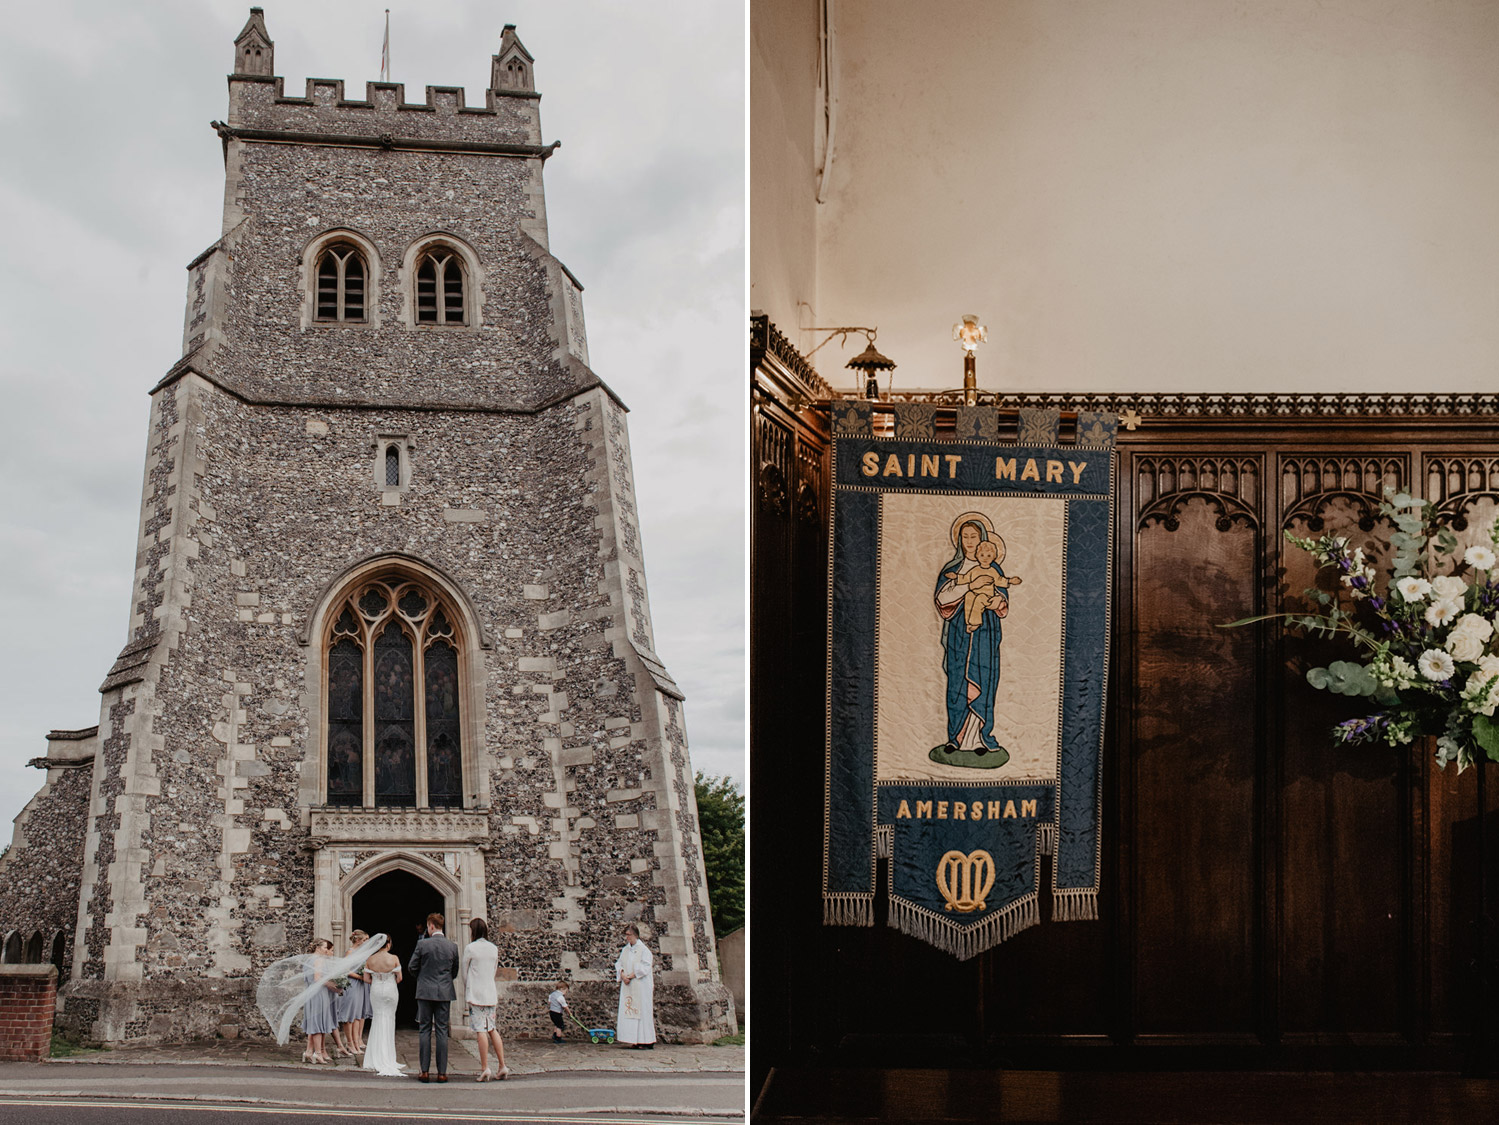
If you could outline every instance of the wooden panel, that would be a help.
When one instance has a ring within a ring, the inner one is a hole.
[[[1134,591],[1135,717],[1131,817],[1134,857],[1136,1030],[1145,1033],[1251,1033],[1255,1026],[1258,733],[1255,712],[1256,635],[1251,629],[1223,630],[1217,624],[1255,613],[1259,530],[1248,515],[1235,519],[1215,494],[1176,493],[1168,506],[1150,507],[1136,538]]]
[[[1281,1018],[1285,1033],[1396,1034],[1401,1030],[1401,1001],[1410,988],[1415,969],[1407,936],[1411,885],[1407,775],[1421,747],[1392,748],[1381,744],[1342,749],[1331,742],[1332,726],[1371,711],[1370,701],[1313,690],[1305,680],[1306,669],[1351,656],[1345,642],[1283,637],[1282,698],[1285,718],[1281,756],[1282,894]],[[1364,491],[1371,476],[1376,484],[1384,477],[1379,461],[1391,466],[1392,485],[1405,487],[1403,465],[1390,458],[1296,458],[1283,461],[1283,496],[1293,501],[1282,525],[1299,536],[1340,535],[1361,549],[1388,578],[1388,526],[1377,517],[1378,495]],[[1281,557],[1285,610],[1304,613],[1313,607],[1302,591],[1314,585],[1331,592],[1337,581],[1304,552],[1287,545]],[[1303,476],[1315,482],[1299,497]]]
[[[1308,1068],[1456,1067],[1477,1016],[1477,776],[1433,767],[1430,746],[1335,748],[1327,728],[1358,712],[1358,702],[1310,690],[1304,668],[1353,655],[1343,646],[1320,647],[1265,626],[1221,631],[1217,623],[1291,604],[1313,577],[1309,559],[1282,544],[1281,531],[1347,533],[1381,553],[1387,536],[1373,509],[1385,483],[1419,488],[1467,543],[1499,507],[1499,432],[1459,401],[1441,415],[1423,401],[1399,417],[1370,408],[1354,419],[1332,395],[1311,410],[1286,402],[1158,402],[1138,434],[1121,433],[1114,660],[1103,772],[1104,834],[1100,922],[1041,925],[964,964],[886,927],[882,902],[873,929],[822,927],[820,915],[826,583],[827,426],[807,372],[771,373],[757,367],[753,440],[751,771],[754,1032],[751,1064],[757,1081],[769,1067],[1030,1065]],[[1489,780],[1490,909],[1499,907],[1499,781]],[[1207,1048],[1171,1054],[1171,1043]]]

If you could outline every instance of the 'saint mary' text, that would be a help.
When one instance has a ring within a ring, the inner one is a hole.
[[[956,479],[963,455],[945,454],[934,455],[909,453],[903,456],[891,452],[883,457],[877,452],[872,451],[862,454],[860,471],[864,477],[903,478],[923,477]],[[1031,481],[1044,482],[1059,484],[1069,483],[1064,477],[1068,471],[1071,475],[1071,484],[1079,485],[1088,462],[1027,459],[1021,464],[1016,457],[997,457],[995,461],[994,480]]]

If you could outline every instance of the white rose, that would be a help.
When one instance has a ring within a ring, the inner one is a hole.
[[[1490,547],[1478,545],[1469,548],[1464,554],[1463,561],[1477,570],[1487,571],[1493,568],[1497,562],[1495,553]]]
[[[1489,621],[1477,614],[1468,613],[1461,616],[1453,627],[1453,632],[1472,636],[1481,643],[1486,641],[1493,635],[1494,627]]]
[[[1437,627],[1445,626],[1451,623],[1461,611],[1461,606],[1457,603],[1445,600],[1439,600],[1430,605],[1424,615],[1425,621],[1430,625]]]
[[[1499,655],[1483,655],[1476,661],[1481,672],[1491,675],[1499,675]]]
[[[1456,576],[1440,576],[1432,580],[1432,587],[1437,599],[1451,601],[1461,601],[1468,591],[1468,585],[1464,579]]]
[[[1439,682],[1449,679],[1455,670],[1455,665],[1451,656],[1441,650],[1429,649],[1422,653],[1418,661],[1419,670],[1424,677],[1433,682]]]
[[[1396,588],[1403,600],[1408,603],[1420,602],[1432,591],[1431,583],[1424,579],[1415,577],[1407,577],[1399,580],[1396,584]]]
[[[1483,642],[1469,632],[1455,632],[1450,635],[1445,647],[1456,661],[1476,662],[1483,653]]]

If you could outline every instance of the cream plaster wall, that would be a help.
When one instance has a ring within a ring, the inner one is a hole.
[[[751,209],[751,309],[763,312],[804,351],[814,346],[795,332],[800,310],[803,324],[813,324],[797,303],[815,304],[817,279],[816,182],[821,101],[818,86],[820,0],[754,0],[751,21]]]
[[[914,6],[904,0],[862,0],[837,6],[838,129],[828,201],[817,209],[816,324],[878,324],[880,349],[898,362],[897,386],[956,386],[962,367],[949,330],[962,312],[978,313],[991,330],[978,355],[981,386],[1050,390],[1194,391],[1493,390],[1499,386],[1499,5],[1489,0],[1067,0],[944,0]],[[779,117],[754,121],[753,297],[802,347],[779,295],[805,287],[807,264],[791,251],[805,230],[807,109],[795,59],[816,53],[816,21],[799,18],[810,5],[755,0],[755,78],[779,77]],[[850,386],[836,341],[815,358],[823,375]],[[752,104],[758,118],[772,94],[757,89]],[[797,153],[794,178],[776,167]]]

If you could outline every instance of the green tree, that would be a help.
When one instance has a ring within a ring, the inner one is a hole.
[[[745,798],[734,781],[726,777],[706,777],[698,771],[695,787],[714,934],[723,935],[742,927],[745,915]]]

